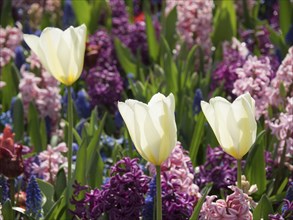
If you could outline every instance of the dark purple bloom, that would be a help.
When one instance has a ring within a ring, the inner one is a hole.
[[[90,104],[88,100],[86,92],[83,90],[81,90],[77,92],[77,94],[76,99],[74,101],[78,116],[81,118],[88,118],[90,116],[91,112]]]
[[[278,0],[262,0],[261,2],[260,0],[260,5],[258,17],[262,20],[267,20],[272,28],[276,30],[280,29],[279,28],[279,5]]]
[[[24,53],[23,48],[22,46],[17,46],[15,49],[15,63],[18,69],[20,70],[20,68],[25,62],[25,57]]]
[[[121,219],[139,219],[140,213],[144,204],[144,196],[148,189],[148,184],[150,180],[149,176],[144,175],[137,162],[139,160],[125,157],[114,165],[111,169],[111,178],[103,185],[101,190],[95,189],[85,194],[85,198],[78,200],[74,197],[78,196],[81,191],[88,190],[90,188],[86,186],[81,186],[76,183],[74,186],[75,189],[74,196],[70,202],[75,205],[75,209],[73,213],[80,218],[85,219],[98,219],[104,212],[108,215],[110,219],[116,220]]]
[[[63,19],[63,27],[65,28],[69,27],[69,26],[74,24],[75,20],[75,16],[72,6],[72,0],[65,0],[64,3],[64,8],[63,12],[64,10]]]
[[[143,220],[151,220],[153,219],[154,211],[154,205],[156,193],[156,176],[154,176],[149,184],[149,189],[145,198],[145,205],[143,209]]]

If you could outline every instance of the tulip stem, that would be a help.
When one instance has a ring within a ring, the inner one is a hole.
[[[156,220],[162,220],[162,206],[161,189],[161,168],[160,166],[156,166],[156,204],[157,202],[156,207],[156,218],[157,216]]]
[[[70,194],[69,196],[71,186],[69,184],[71,183],[72,165],[72,148],[73,136],[72,132],[73,124],[73,111],[72,102],[71,87],[69,86],[67,87],[68,97],[67,116],[68,123],[67,142],[68,152],[67,156],[68,162],[68,178],[67,185],[68,183],[67,190],[67,196],[68,202],[70,198]]]
[[[11,205],[14,206],[15,204],[14,205],[15,201],[15,182],[14,178],[9,178],[8,180],[9,184],[10,196],[11,201]]]
[[[238,160],[237,161],[237,186],[240,190],[241,188],[241,180],[242,170],[241,163],[241,159],[240,159]]]

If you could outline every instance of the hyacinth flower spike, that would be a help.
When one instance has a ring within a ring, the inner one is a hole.
[[[72,148],[73,136],[72,132],[73,124],[73,106],[70,86],[80,77],[83,67],[86,42],[86,33],[87,29],[84,24],[75,28],[71,26],[64,31],[57,28],[53,28],[49,27],[44,29],[40,37],[24,34],[24,40],[32,50],[36,54],[47,71],[51,73],[56,79],[67,86],[68,94],[68,104],[67,108],[68,126],[68,140],[67,144],[68,148],[68,184],[71,180],[72,167]],[[68,186],[67,193],[67,200],[69,203],[70,194]]]
[[[136,100],[129,99],[124,102],[118,102],[118,108],[121,115],[126,124],[132,140],[139,154],[145,159],[156,166],[157,176],[156,180],[157,188],[157,207],[156,214],[158,220],[162,220],[162,209],[161,186],[161,165],[169,156],[176,144],[177,140],[177,130],[174,113],[175,109],[175,101],[172,93],[167,97],[157,92],[151,99],[148,104],[143,103]]]
[[[209,103],[202,101],[201,105],[203,112],[213,131],[219,143],[225,152],[234,157],[238,161],[237,178],[238,187],[241,188],[241,160],[244,155],[248,152],[252,145],[255,141],[256,137],[257,126],[255,118],[255,102],[248,92],[240,96],[232,103],[221,97],[216,97],[211,99]]]

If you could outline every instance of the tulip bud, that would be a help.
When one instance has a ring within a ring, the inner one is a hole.
[[[255,102],[248,92],[238,97],[232,104],[228,101],[221,97],[217,97],[210,99],[209,103],[202,101],[201,104],[202,110],[207,120],[212,128],[215,135],[219,143],[225,152],[239,160],[248,152],[252,145],[255,141],[256,137],[257,125],[255,119]]]
[[[175,101],[172,93],[167,97],[157,92],[152,98],[148,104],[143,103],[136,100],[129,99],[124,102],[118,102],[118,108],[127,127],[133,142],[137,150],[143,158],[155,165],[159,165],[167,159],[175,146],[177,141],[177,131],[174,112],[175,108]]]
[[[72,85],[80,76],[83,68],[85,48],[86,38],[86,27],[84,24],[80,26],[75,28],[71,27],[63,31],[57,28],[53,28],[49,27],[44,29],[40,37],[33,35],[29,35],[25,34],[24,39],[27,44],[38,57],[45,68],[59,81],[64,84],[68,86]]]

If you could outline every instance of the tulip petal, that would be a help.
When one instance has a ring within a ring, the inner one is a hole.
[[[160,144],[161,138],[159,133],[158,133],[156,125],[159,125],[154,123],[149,113],[149,108],[146,104],[139,102],[134,105],[134,112],[136,121],[140,121],[137,123],[139,127],[140,133],[140,145],[142,149],[142,150],[147,156],[149,161],[154,164],[156,165],[160,165],[159,157],[160,149]]]

